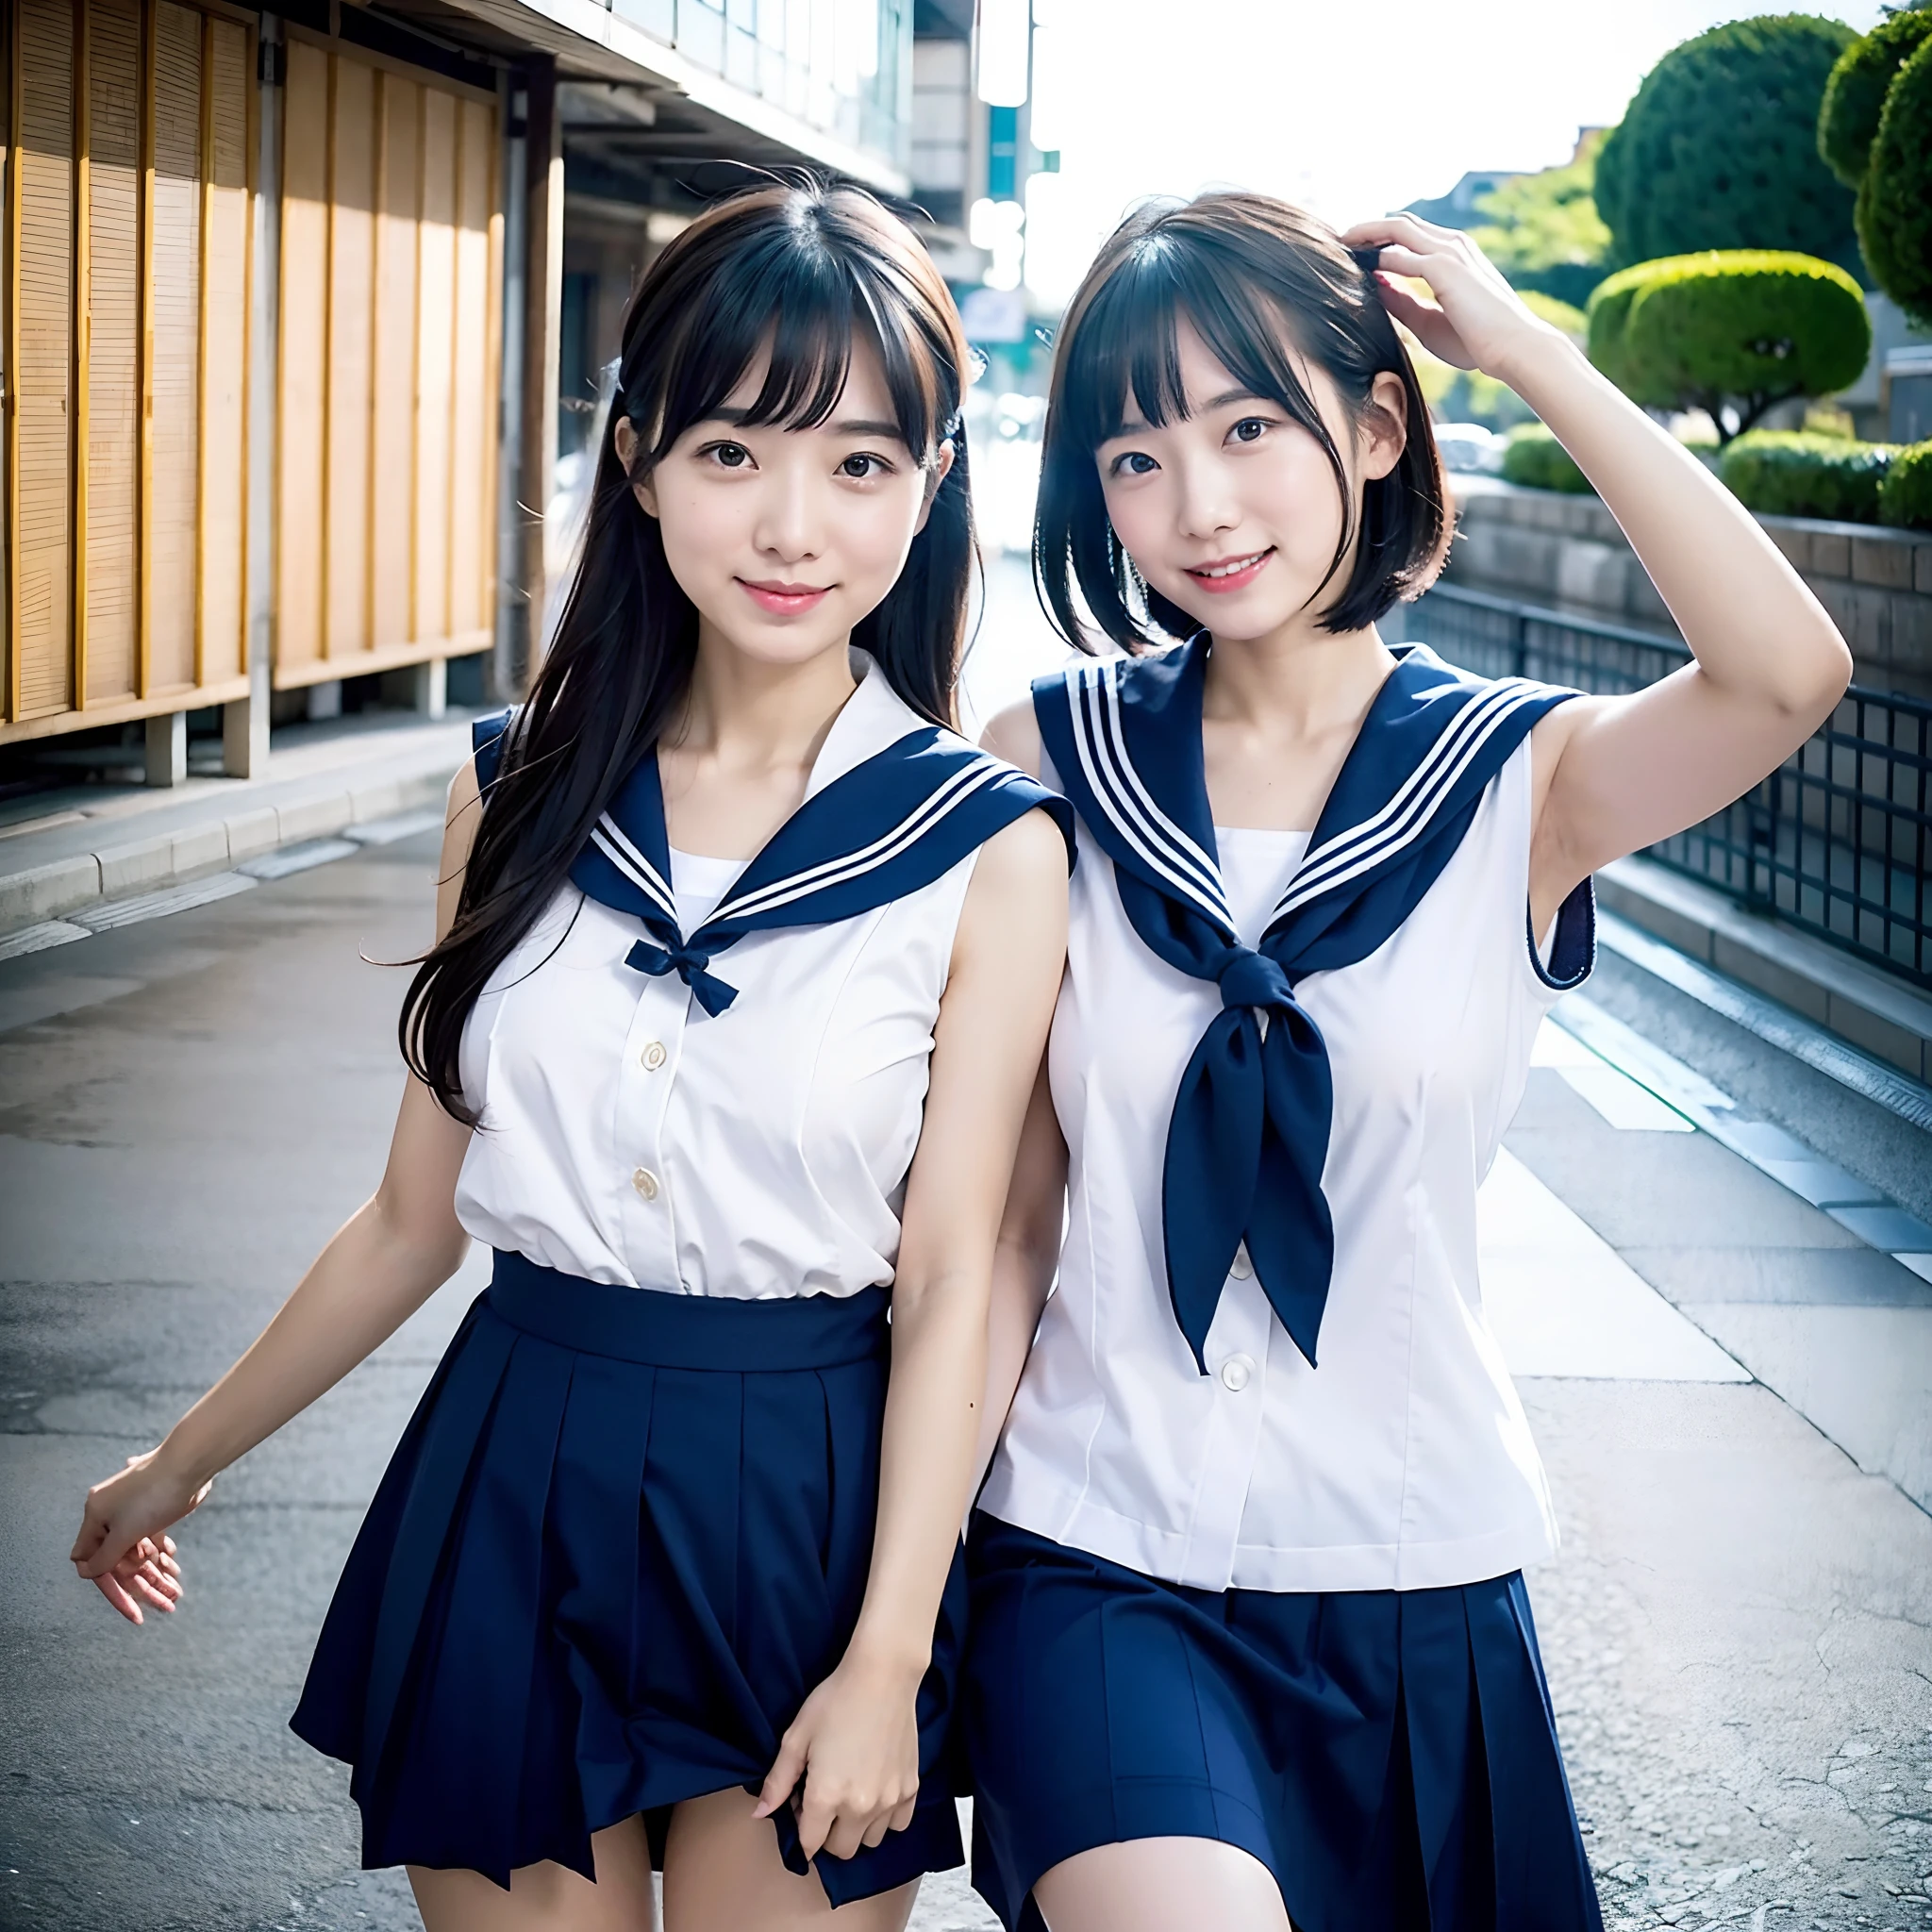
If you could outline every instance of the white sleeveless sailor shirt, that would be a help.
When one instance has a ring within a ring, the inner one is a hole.
[[[1052,1094],[1070,1154],[1068,1221],[1058,1270],[980,1506],[1003,1520],[1150,1575],[1203,1589],[1316,1591],[1435,1588],[1504,1574],[1553,1553],[1557,1536],[1548,1489],[1521,1403],[1484,1316],[1476,1254],[1475,1195],[1523,1092],[1539,1022],[1558,995],[1529,941],[1526,907],[1532,813],[1530,745],[1524,741],[1490,783],[1461,844],[1404,923],[1366,959],[1301,979],[1296,996],[1322,1031],[1334,1074],[1333,1125],[1321,1180],[1334,1220],[1334,1266],[1314,1368],[1291,1341],[1241,1251],[1216,1306],[1201,1374],[1171,1308],[1162,1251],[1162,1156],[1183,1068],[1222,1003],[1218,988],[1158,958],[1124,916],[1112,864],[1082,821],[1072,895],[1069,963],[1048,1049]],[[1254,944],[1301,856],[1305,836],[1221,832],[1223,876],[1242,942]]]
[[[905,1183],[921,1130],[933,1034],[975,852],[924,887],[853,918],[746,933],[720,961],[740,996],[723,1013],[708,1014],[677,975],[647,976],[625,964],[639,922],[567,884],[480,995],[464,1033],[460,1065],[466,1100],[480,1116],[458,1181],[458,1217],[475,1239],[571,1274],[638,1289],[739,1299],[848,1294],[893,1281]],[[860,683],[832,724],[809,774],[808,798],[923,724],[870,659],[854,654]],[[748,862],[672,853],[673,883],[684,931],[695,931]]]

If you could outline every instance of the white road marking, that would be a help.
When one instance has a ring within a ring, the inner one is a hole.
[[[1599,1235],[1506,1149],[1500,1152],[1477,1199],[1479,1259],[1485,1314],[1511,1371],[1515,1375],[1711,1382],[1750,1382],[1751,1374],[1635,1273]]]

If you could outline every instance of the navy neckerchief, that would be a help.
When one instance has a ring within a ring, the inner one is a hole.
[[[1200,717],[1208,645],[1205,636],[1154,658],[1092,659],[1035,682],[1033,700],[1044,744],[1076,812],[1113,863],[1123,908],[1148,949],[1183,973],[1219,985],[1224,1002],[1183,1073],[1169,1129],[1162,1180],[1163,1244],[1174,1317],[1204,1374],[1206,1341],[1226,1276],[1242,1242],[1276,1316],[1311,1367],[1332,1270],[1334,1231],[1321,1186],[1334,1099],[1325,1042],[1294,993],[1302,976],[1362,961],[1395,932],[1454,856],[1491,779],[1540,717],[1576,692],[1514,679],[1488,682],[1451,669],[1420,645],[1401,651],[1336,779],[1304,857],[1254,949],[1240,941],[1222,884],[1204,770]],[[1566,942],[1589,921],[1589,884],[1566,909]]]
[[[713,958],[751,931],[846,920],[919,891],[1029,809],[1045,808],[1055,819],[1073,854],[1073,817],[1065,801],[1023,773],[937,726],[919,725],[843,773],[808,798],[747,866],[698,930],[686,937],[677,923],[656,747],[646,751],[601,815],[569,876],[587,896],[640,919],[649,936],[632,946],[625,963],[649,975],[679,974],[707,1014],[716,1016],[732,1005],[737,990],[708,971]],[[475,724],[478,781],[486,791],[499,765],[510,711]]]

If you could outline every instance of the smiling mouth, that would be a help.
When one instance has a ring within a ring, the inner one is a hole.
[[[737,579],[751,597],[764,608],[777,614],[790,614],[810,609],[830,591],[830,586],[819,587],[777,581],[755,581]]]
[[[1220,593],[1245,587],[1274,555],[1274,545],[1261,551],[1204,566],[1190,568],[1186,573],[1206,591]]]

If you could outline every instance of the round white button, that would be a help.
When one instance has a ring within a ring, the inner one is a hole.
[[[635,1170],[631,1178],[634,1189],[643,1200],[648,1202],[656,1199],[659,1190],[658,1178],[648,1169],[640,1167]]]
[[[1230,1267],[1230,1273],[1233,1278],[1240,1280],[1245,1280],[1251,1277],[1254,1272],[1252,1263],[1244,1242],[1237,1250]]]
[[[1232,1392],[1240,1392],[1247,1387],[1256,1365],[1252,1357],[1242,1353],[1238,1353],[1225,1360],[1220,1372],[1220,1377],[1224,1387]]]
[[[668,1057],[667,1050],[661,1041],[652,1041],[641,1049],[640,1057],[641,1065],[648,1071],[655,1072],[663,1066]]]

